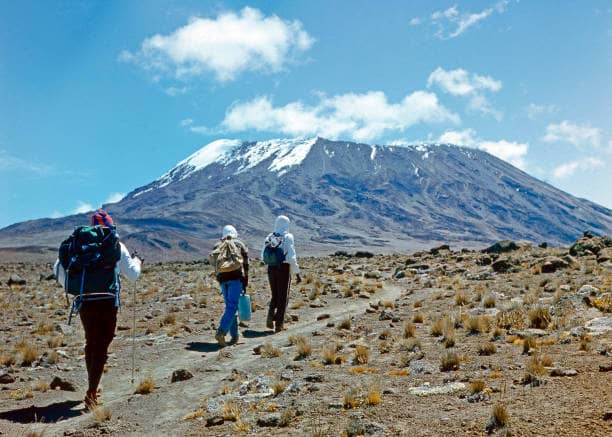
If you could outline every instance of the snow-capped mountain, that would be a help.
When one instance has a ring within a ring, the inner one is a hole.
[[[375,252],[408,251],[442,242],[457,246],[480,246],[505,238],[557,244],[568,243],[587,229],[599,234],[612,234],[612,211],[586,200],[576,198],[532,177],[507,163],[483,151],[445,144],[424,144],[409,146],[380,146],[310,138],[247,142],[232,140],[217,140],[205,146],[151,183],[133,191],[118,203],[106,206],[117,222],[122,239],[154,260],[202,257],[218,237],[222,226],[232,222],[257,255],[262,239],[270,231],[275,216],[282,213],[290,216],[299,251],[315,253],[366,248]],[[0,231],[0,247],[41,245],[56,247],[73,226],[87,221],[86,214],[58,219],[45,219],[16,224]]]

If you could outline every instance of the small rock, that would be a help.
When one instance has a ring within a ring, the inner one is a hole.
[[[55,376],[50,384],[50,388],[54,390],[58,388],[61,390],[65,391],[69,391],[73,392],[76,391],[74,384],[69,381],[56,376]]]
[[[584,285],[578,290],[578,294],[582,295],[583,296],[596,296],[599,292],[600,290],[596,287],[586,284],[588,285]]]
[[[589,321],[585,324],[585,328],[590,331],[591,335],[600,335],[605,334],[610,331],[612,331],[612,316],[604,316],[606,317],[601,317],[593,319]]]
[[[382,276],[381,272],[377,270],[372,270],[374,271],[369,271],[364,274],[364,277],[370,279],[380,279]]]
[[[458,392],[463,390],[467,387],[464,383],[456,382],[452,382],[441,386],[429,386],[425,385],[417,387],[411,387],[407,390],[412,394],[418,396],[428,396],[442,394],[450,394]]]
[[[318,321],[330,318],[330,314],[324,313],[326,314],[321,314],[318,316],[317,316],[316,320]]]
[[[608,363],[604,364],[600,364],[599,367],[599,371],[601,372],[605,372],[612,371],[612,363]]]
[[[66,336],[73,335],[75,331],[73,326],[72,326],[65,324],[61,323],[56,326],[56,330],[60,331],[63,335],[68,335]]]
[[[354,437],[361,436],[365,435],[365,427],[363,423],[358,419],[352,419],[348,424],[345,431],[344,435],[348,437]]]
[[[11,274],[7,282],[7,285],[11,286],[12,285],[24,285],[26,284],[26,280],[17,274]]]
[[[578,373],[575,369],[571,368],[569,369],[557,368],[553,368],[550,372],[551,377],[552,376],[557,376],[561,377],[564,376],[572,377],[577,375]]]
[[[393,320],[394,317],[396,317],[394,313],[393,312],[386,309],[384,309],[381,313],[379,317],[379,320]]]
[[[258,417],[257,424],[258,426],[263,427],[276,427],[279,425],[281,418],[281,414],[279,413],[271,413],[259,418]]]
[[[604,413],[603,418],[604,421],[607,421],[612,420],[612,410],[611,410]]]
[[[15,382],[15,378],[7,373],[4,373],[0,374],[0,384],[8,384],[13,383]]]
[[[188,380],[192,378],[193,378],[193,374],[187,370],[185,369],[178,369],[173,372],[171,378],[171,383]]]
[[[558,270],[564,269],[569,267],[569,263],[564,260],[560,258],[549,258],[542,264],[541,269],[541,273],[552,273]]]
[[[496,254],[514,251],[519,249],[519,247],[514,241],[506,240],[502,240],[483,250],[482,253],[496,253]]]
[[[514,266],[512,260],[508,258],[509,259],[500,259],[494,262],[493,262],[491,266],[494,272],[499,273],[505,273],[510,271]]]
[[[306,375],[303,379],[308,382],[316,383],[320,383],[324,381],[324,379],[322,375],[318,374],[313,374],[309,375]]]
[[[401,279],[406,277],[406,272],[404,270],[400,270],[394,275],[395,279]]]
[[[221,425],[225,422],[224,421],[223,417],[217,416],[212,416],[214,417],[207,418],[205,427],[209,427]]]

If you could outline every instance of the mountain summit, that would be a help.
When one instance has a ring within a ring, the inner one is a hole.
[[[153,182],[133,191],[118,203],[105,206],[115,218],[123,240],[155,260],[203,257],[226,223],[234,224],[256,254],[263,237],[268,233],[277,214],[284,213],[290,216],[298,247],[303,252],[316,253],[367,248],[376,252],[410,251],[442,242],[462,246],[483,246],[495,240],[512,239],[563,244],[572,241],[586,229],[603,234],[612,234],[612,211],[583,199],[579,199],[536,179],[507,163],[483,151],[446,144],[424,144],[409,146],[381,146],[311,138],[246,142],[235,140],[218,140],[206,145]],[[0,231],[0,247],[44,245],[55,248],[72,227],[87,221],[86,214],[56,219],[44,219],[15,224]]]

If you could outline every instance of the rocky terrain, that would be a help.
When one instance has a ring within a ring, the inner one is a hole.
[[[82,330],[78,318],[68,327],[65,297],[50,275],[50,263],[7,263],[0,265],[2,324],[0,328],[0,435],[96,436],[103,435],[263,435],[349,436],[524,435],[606,436],[612,434],[612,239],[586,235],[567,248],[548,248],[506,241],[481,251],[442,246],[406,255],[375,255],[365,252],[301,259],[304,281],[292,287],[285,332],[274,334],[265,328],[265,307],[269,296],[263,266],[254,260],[250,288],[254,311],[252,321],[242,323],[240,342],[220,350],[212,338],[223,306],[209,266],[201,262],[148,264],[136,288],[124,281],[123,301],[109,362],[102,380],[102,406],[93,412],[85,412],[81,401],[86,385]],[[132,383],[132,318],[135,313],[135,375]]]
[[[302,243],[302,253],[316,255],[342,250],[372,250],[386,254],[427,249],[433,244],[451,244],[463,247],[481,247],[501,239],[527,240],[537,244],[544,242],[554,245],[568,244],[586,228],[600,235],[612,235],[612,210],[572,196],[483,151],[446,144],[422,144],[402,147],[378,146],[313,138],[246,142],[234,140],[218,140],[205,146],[154,181],[129,193],[122,201],[104,206],[114,218],[123,241],[151,261],[196,260],[206,256],[224,224],[233,223],[247,243],[259,245],[280,212],[292,219],[292,229]],[[16,224],[0,230],[0,261],[15,260],[52,261],[59,244],[75,227],[89,222],[89,213],[59,218],[36,220]]]

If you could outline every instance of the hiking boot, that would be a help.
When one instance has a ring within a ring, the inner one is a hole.
[[[229,344],[232,345],[236,344],[237,343],[238,343],[240,337],[238,336],[234,337],[231,337]]]
[[[266,327],[271,330],[274,329],[273,320],[271,317],[268,317],[266,321]]]
[[[222,331],[217,331],[215,338],[218,343],[221,347],[225,347],[226,346],[225,335]]]
[[[96,408],[99,404],[97,395],[97,391],[87,391],[84,400],[85,408],[89,410]]]
[[[275,333],[278,333],[282,331],[283,329],[283,323],[277,322],[275,322],[275,327],[274,329]]]

